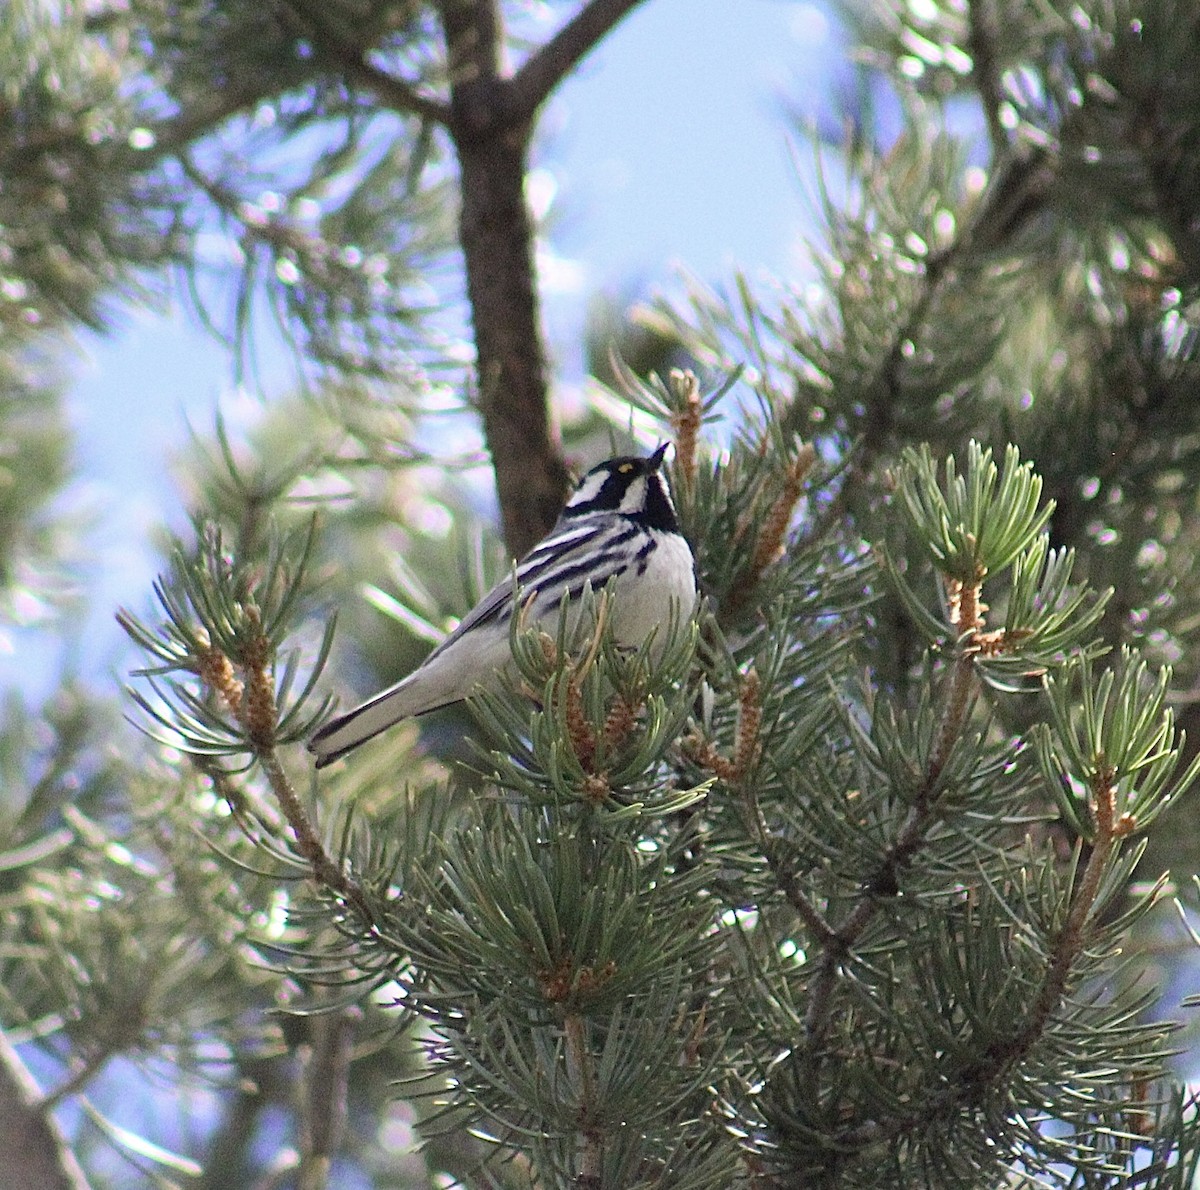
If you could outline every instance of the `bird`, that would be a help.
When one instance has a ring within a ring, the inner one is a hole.
[[[496,584],[410,675],[322,726],[307,743],[320,770],[398,722],[465,700],[476,687],[496,689],[505,670],[511,668],[510,621],[518,606],[524,623],[556,629],[562,600],[578,601],[587,585],[597,594],[612,581],[615,588],[612,629],[614,642],[622,647],[639,648],[656,629],[661,643],[672,616],[686,617],[694,612],[698,595],[694,554],[682,532],[662,469],[667,443],[648,456],[617,456],[592,467],[579,481],[552,530],[517,563],[514,575]]]

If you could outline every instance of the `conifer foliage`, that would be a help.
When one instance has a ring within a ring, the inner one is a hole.
[[[513,678],[456,717],[398,727],[317,777],[302,746],[361,664],[381,682],[512,568],[504,549],[470,537],[464,490],[422,451],[440,345],[415,281],[451,238],[436,212],[455,187],[478,366],[473,387],[495,470],[507,545],[537,538],[563,475],[550,427],[521,178],[536,111],[564,73],[635,4],[584,2],[512,71],[501,67],[501,7],[490,3],[156,4],[48,9],[19,0],[0,18],[0,54],[14,62],[0,129],[3,373],[35,392],[26,363],[37,335],[105,321],[111,304],[179,275],[241,360],[263,294],[296,345],[304,386],[241,439],[221,421],[192,464],[192,517],[143,604],[118,618],[139,658],[121,699],[66,685],[36,725],[15,699],[0,739],[7,788],[0,873],[0,1144],[23,1186],[447,1186],[603,1190],[799,1187],[1194,1187],[1200,1166],[1200,1111],[1184,1080],[1189,1037],[1162,1009],[1159,983],[1194,967],[1196,688],[1197,321],[1200,298],[1200,16],[1176,1],[847,5],[860,98],[822,142],[814,280],[761,292],[747,280],[637,312],[662,349],[656,369],[610,364],[614,386],[566,436],[587,457],[670,439],[669,479],[703,592],[701,607],[634,652],[612,644],[613,590],[588,590],[554,633],[512,622]],[[4,503],[4,615],[25,584],[51,605],[61,591],[47,509]],[[241,245],[231,305],[197,267],[215,221]],[[26,491],[47,500],[63,460],[12,403],[0,415],[55,465]],[[431,494],[453,513],[453,552],[403,515]],[[153,1117],[134,1129],[113,1095],[114,1073],[154,1103]],[[520,428],[530,431],[537,480],[518,499]]]

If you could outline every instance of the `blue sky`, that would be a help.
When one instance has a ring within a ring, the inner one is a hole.
[[[815,110],[841,54],[822,8],[793,0],[649,0],[631,14],[563,86],[546,112],[531,193],[537,203],[551,202],[556,227],[551,259],[542,262],[543,303],[552,352],[561,378],[576,380],[586,301],[598,291],[619,292],[634,284],[671,288],[681,267],[710,281],[723,281],[736,268],[786,277],[797,265],[808,212],[797,164],[808,159],[808,148],[791,142],[783,100]],[[111,615],[121,602],[145,608],[151,580],[161,564],[151,539],[156,526],[179,523],[183,508],[166,462],[186,444],[189,423],[206,432],[218,407],[237,406],[229,360],[184,308],[164,314],[126,309],[115,332],[105,337],[83,335],[72,357],[69,407],[79,476],[70,494],[73,506],[90,508],[95,523],[84,541],[90,607],[86,631],[0,632],[0,687],[18,683],[34,700],[51,690],[64,663],[101,682],[123,665],[123,643]],[[563,18],[564,5],[547,6],[547,30]]]

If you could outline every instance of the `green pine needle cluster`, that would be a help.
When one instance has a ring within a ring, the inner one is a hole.
[[[1200,760],[1183,771],[1164,673],[1155,678],[1128,648],[1111,668],[1094,634],[1105,604],[1050,550],[1040,479],[1012,448],[1000,464],[980,445],[937,469],[928,450],[908,452],[896,472],[890,510],[907,553],[854,554],[796,521],[787,479],[807,450],[773,451],[770,425],[749,426],[719,463],[702,442],[672,466],[683,522],[708,527],[696,548],[709,605],[633,655],[613,650],[606,627],[612,591],[586,592],[580,609],[565,608],[557,636],[513,627],[514,685],[474,704],[478,748],[469,799],[447,814],[415,809],[447,792],[428,787],[379,817],[326,812],[288,789],[288,717],[274,740],[238,733],[237,706],[204,701],[221,690],[212,670],[173,652],[169,662],[195,686],[156,686],[180,748],[194,757],[230,806],[260,805],[250,837],[276,868],[315,880],[317,900],[289,911],[294,925],[282,967],[310,989],[336,983],[339,1012],[370,988],[394,1005],[395,1024],[428,1030],[433,1127],[466,1121],[502,1153],[523,1154],[535,1185],[718,1186],[768,1180],[830,1186],[912,1185],[971,1186],[1024,1174],[1062,1185],[1085,1169],[1106,1185],[1139,1174],[1146,1185],[1171,1185],[1196,1158],[1194,1112],[1162,1081],[1173,1030],[1143,1015],[1154,991],[1118,958],[1124,939],[1166,890],[1163,880],[1130,894],[1145,831],[1194,780]],[[180,561],[188,604],[166,599],[171,645],[130,624],[144,648],[203,656],[215,641],[245,674],[229,604],[278,609],[249,617],[277,653],[285,644],[312,537],[270,547],[253,597],[236,562]],[[897,591],[927,640],[910,695],[878,689],[869,679],[873,615]],[[703,402],[683,375],[648,386],[677,435]],[[785,537],[761,568],[721,560],[758,558],[779,499],[790,499]],[[221,760],[195,710],[204,704],[228,723]],[[924,599],[906,575],[925,562],[937,573],[936,596]],[[283,699],[297,672],[291,662],[273,680]],[[1160,1167],[1150,1166],[1150,1147],[1173,1135]],[[990,602],[1007,610],[991,627]]]

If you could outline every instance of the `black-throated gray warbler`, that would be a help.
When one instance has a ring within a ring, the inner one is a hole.
[[[587,583],[598,594],[612,579],[616,587],[612,630],[616,643],[638,648],[655,629],[665,634],[674,603],[676,615],[689,615],[697,598],[693,555],[681,532],[661,468],[666,448],[665,444],[648,457],[617,457],[601,463],[583,476],[553,529],[516,566],[516,583],[521,592],[522,613],[532,625],[541,622],[553,630],[564,595],[577,602]],[[491,589],[440,646],[408,677],[323,726],[308,743],[320,769],[395,723],[465,699],[478,684],[489,685],[511,662],[509,627],[514,607],[512,579],[506,579]]]

